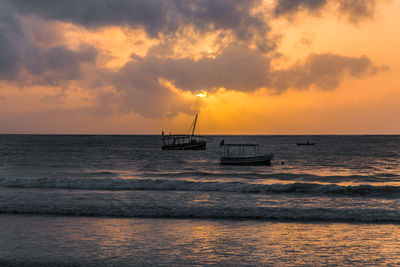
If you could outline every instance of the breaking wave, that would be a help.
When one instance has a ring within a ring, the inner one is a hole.
[[[393,198],[400,198],[400,186],[351,185],[347,186],[332,184],[307,183],[299,182],[284,184],[279,183],[273,184],[255,184],[240,182],[212,182],[188,181],[164,179],[100,179],[64,178],[60,179],[48,178],[38,178],[30,179],[26,178],[14,179],[0,178],[0,187],[19,188],[36,188],[90,190],[150,190],[203,191],[229,192],[240,193],[275,194],[295,194],[318,195],[372,196],[372,197]]]
[[[173,178],[185,178],[189,177],[208,178],[241,178],[254,180],[261,179],[272,179],[290,181],[309,181],[332,182],[356,181],[371,182],[382,182],[383,180],[394,181],[400,181],[400,177],[398,175],[390,173],[381,173],[373,176],[369,175],[328,175],[324,176],[311,174],[301,173],[265,173],[244,171],[230,172],[232,173],[226,172],[200,171],[179,171],[177,172],[158,172],[149,174],[149,176],[157,178],[157,177],[162,178],[166,177]]]

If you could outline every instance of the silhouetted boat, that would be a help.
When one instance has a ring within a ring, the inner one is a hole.
[[[269,165],[273,158],[273,154],[259,155],[259,144],[224,144],[224,142],[220,142],[224,147],[224,156],[220,158],[220,164],[223,165]],[[245,150],[249,148],[254,148],[253,156],[248,155]],[[235,147],[237,150],[232,157],[232,151]]]
[[[315,145],[316,143],[315,142],[311,143],[308,141],[305,143],[297,143],[298,146],[311,145]]]
[[[207,143],[204,136],[200,136],[194,135],[195,130],[197,122],[198,114],[196,114],[194,121],[192,124],[191,129],[191,135],[185,134],[168,135],[164,135],[164,131],[162,134],[162,138],[163,142],[162,149],[165,150],[204,150],[206,149],[206,145]]]

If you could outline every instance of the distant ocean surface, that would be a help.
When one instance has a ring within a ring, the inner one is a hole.
[[[55,265],[131,265],[242,264],[259,265],[280,264],[284,265],[321,264],[400,264],[400,249],[398,245],[400,230],[400,136],[209,136],[212,140],[205,151],[162,151],[160,136],[58,135],[0,135],[0,261],[4,265],[44,264]],[[219,159],[223,152],[219,145],[222,139],[227,143],[259,143],[261,152],[275,154],[271,166],[219,166]],[[316,146],[297,146],[296,142],[316,142]]]

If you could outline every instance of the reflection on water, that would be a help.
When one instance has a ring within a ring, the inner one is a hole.
[[[2,242],[0,246],[0,263],[62,263],[106,265],[118,264],[129,265],[143,264],[164,265],[176,264],[181,265],[227,264],[234,265],[242,264],[261,265],[279,264],[284,265],[363,265],[367,264],[380,265],[400,265],[400,249],[397,238],[400,234],[400,225],[381,224],[305,223],[242,221],[177,220],[173,219],[116,219],[72,217],[30,216],[0,215],[0,238]]]

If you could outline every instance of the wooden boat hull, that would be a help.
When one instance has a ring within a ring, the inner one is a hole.
[[[206,148],[206,143],[205,141],[201,141],[201,142],[194,143],[190,143],[173,145],[164,145],[162,146],[162,150],[205,150]]]
[[[314,145],[317,143],[297,143],[298,146],[305,146],[310,145]]]
[[[272,159],[273,159],[273,154],[269,154],[271,155],[256,156],[252,157],[221,157],[220,160],[220,165],[268,165],[270,164]]]

